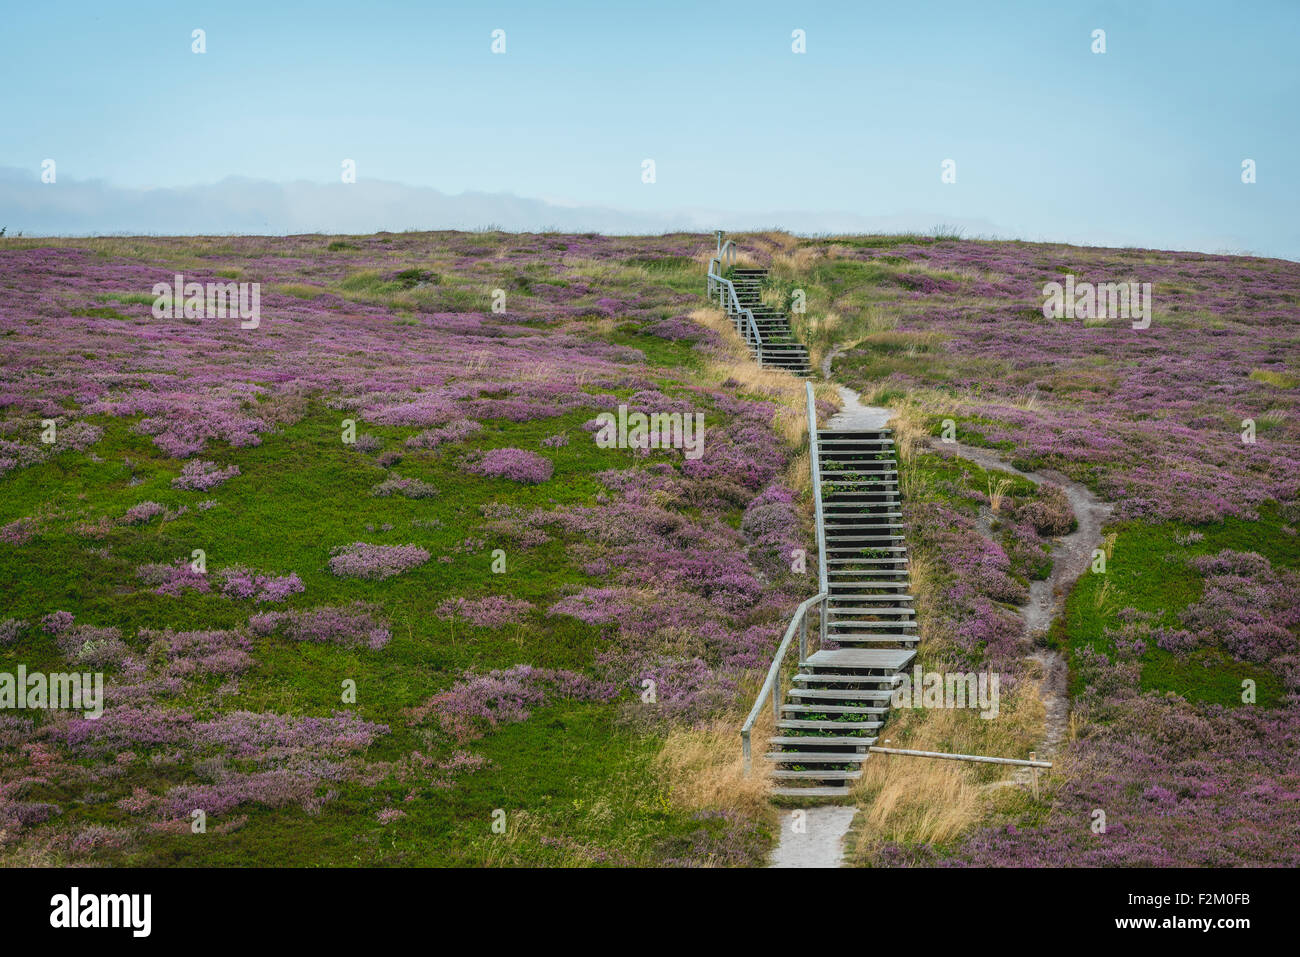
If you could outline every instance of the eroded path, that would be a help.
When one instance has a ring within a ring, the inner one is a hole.
[[[1058,539],[1052,546],[1053,569],[1045,580],[1031,582],[1029,602],[1017,610],[1024,621],[1024,637],[1032,642],[1048,630],[1057,616],[1063,614],[1065,600],[1079,576],[1089,570],[1094,550],[1100,547],[1103,537],[1102,528],[1112,515],[1113,506],[1100,500],[1086,487],[1055,471],[1026,472],[1016,468],[989,449],[973,447],[956,442],[947,443],[931,439],[929,449],[940,454],[955,454],[988,470],[1002,470],[1038,484],[1048,481],[1063,487],[1077,521],[1076,530]],[[1068,725],[1069,706],[1065,658],[1054,649],[1040,648],[1028,657],[1041,667],[1040,695],[1046,710],[1044,737],[1038,749],[1040,756],[1045,757],[1054,753],[1063,739]]]

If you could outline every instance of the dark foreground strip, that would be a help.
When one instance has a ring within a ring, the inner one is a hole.
[[[344,953],[340,948],[355,943],[370,952],[383,941],[424,952],[497,950],[519,938],[530,951],[563,948],[564,952],[640,950],[657,941],[676,952],[699,952],[705,947],[725,945],[729,951],[763,933],[765,908],[798,888],[869,897],[882,875],[864,869],[809,874],[795,886],[788,872],[749,870],[540,871],[532,870],[186,870],[0,870],[0,904],[7,946],[45,937],[91,954],[100,942],[118,950],[166,946],[173,953],[208,951],[221,944],[238,944],[258,953],[289,944],[289,954]],[[891,920],[902,953],[929,944],[983,946],[994,940],[1044,941],[1065,933],[1072,941],[1129,937],[1166,941],[1198,936],[1229,948],[1258,934],[1261,942],[1295,930],[1295,899],[1288,872],[1281,870],[1012,870],[906,869],[888,874],[891,901],[928,901],[924,907],[878,900],[872,907]],[[149,936],[136,937],[131,927],[55,929],[50,920],[75,886],[80,904],[111,894],[118,913],[131,913],[125,895],[149,895]]]

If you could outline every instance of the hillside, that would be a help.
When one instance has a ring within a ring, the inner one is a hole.
[[[713,237],[472,233],[4,241],[0,248],[0,669],[103,671],[105,714],[0,713],[0,860],[12,864],[758,865],[768,857],[778,820],[755,779],[740,778],[737,726],[795,606],[817,588],[795,551],[813,552],[802,383],[754,366],[702,289]],[[1297,523],[1300,519],[1300,265],[1279,260],[906,236],[805,239],[770,232],[737,238],[751,260],[771,267],[773,300],[807,299],[794,330],[838,381],[897,411],[904,426],[905,516],[925,577],[918,595],[925,660],[1006,672],[1006,722],[906,714],[894,732],[904,739],[957,748],[1033,748],[1044,722],[1015,609],[1052,568],[1051,543],[1072,520],[1057,487],[1010,481],[942,449],[944,429],[1022,469],[1058,471],[1114,506],[1105,573],[1082,577],[1046,642],[1069,658],[1072,726],[1049,784],[1037,798],[988,769],[929,772],[886,765],[862,782],[856,863],[1295,864],[1300,803],[1300,672]],[[1043,285],[1066,277],[1153,285],[1151,322],[1043,317]],[[596,417],[626,413],[703,415],[703,451],[600,447]],[[251,329],[236,316],[155,317],[156,285],[259,282],[260,315]],[[817,386],[823,415],[839,401],[829,383]],[[1105,835],[1089,829],[1097,807],[1113,821]]]

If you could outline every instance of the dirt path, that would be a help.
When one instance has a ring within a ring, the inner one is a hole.
[[[1025,472],[1012,466],[991,450],[954,443],[945,443],[931,439],[928,447],[941,454],[955,454],[990,470],[1003,470],[1038,484],[1049,480],[1064,489],[1078,523],[1076,530],[1058,539],[1052,547],[1053,568],[1046,580],[1030,582],[1030,600],[1017,611],[1023,619],[1025,638],[1032,640],[1047,631],[1056,617],[1063,614],[1065,599],[1077,579],[1090,568],[1093,553],[1102,543],[1102,528],[1112,514],[1113,506],[1100,500],[1084,486],[1055,471]],[[1043,670],[1040,692],[1046,711],[1044,737],[1039,748],[1040,756],[1045,757],[1055,752],[1063,739],[1068,725],[1069,706],[1066,663],[1060,652],[1043,648],[1028,656]]]
[[[781,838],[770,863],[771,867],[829,868],[842,866],[844,838],[857,811],[857,807],[833,805],[807,808],[801,811],[782,810],[781,815]]]

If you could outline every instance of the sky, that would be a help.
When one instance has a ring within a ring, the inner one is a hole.
[[[379,183],[390,201],[372,226],[436,228],[479,215],[508,227],[552,214],[568,228],[657,229],[673,225],[782,226],[797,230],[960,225],[966,234],[1300,257],[1297,104],[1300,100],[1300,3],[1111,2],[705,3],[530,3],[340,2],[48,2],[8,5],[0,29],[0,220],[29,234],[157,229],[176,232],[269,231],[363,226]],[[466,194],[509,194],[465,208],[445,199]],[[340,183],[342,160],[356,162],[357,184]],[[44,159],[56,160],[56,182],[39,182]],[[1256,183],[1240,181],[1245,159],[1256,161]],[[492,53],[492,31],[505,30],[505,54]],[[206,53],[191,52],[195,28],[205,30]],[[955,162],[955,183],[940,181],[945,159]],[[795,29],[806,35],[806,53],[791,51]],[[1106,53],[1092,52],[1096,29],[1105,30]],[[646,159],[654,160],[655,182],[642,182]],[[510,196],[535,203],[527,217]]]

